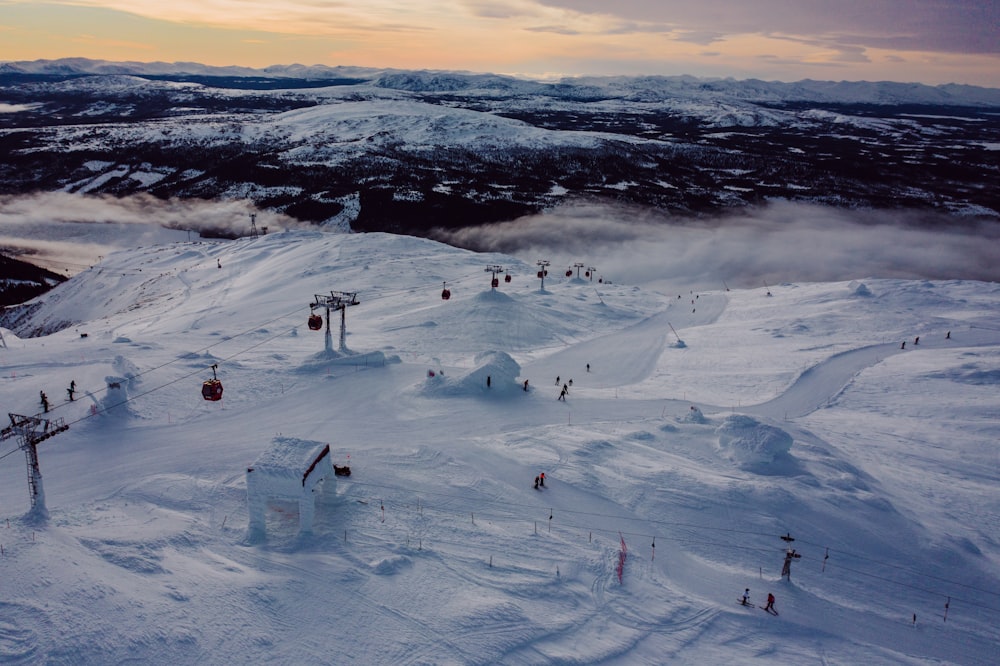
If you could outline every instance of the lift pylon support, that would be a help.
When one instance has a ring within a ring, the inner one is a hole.
[[[341,292],[331,291],[329,295],[315,295],[315,301],[310,304],[310,309],[325,308],[325,348],[326,352],[332,352],[332,337],[330,315],[331,310],[340,310],[341,316],[339,350],[344,353],[348,351],[346,345],[346,307],[359,304],[356,292]]]
[[[25,452],[27,465],[27,474],[31,506],[30,516],[43,520],[48,517],[37,451],[37,444],[69,429],[62,419],[49,420],[36,416],[26,416],[9,413],[11,425],[0,430],[0,442],[17,436],[19,447]]]

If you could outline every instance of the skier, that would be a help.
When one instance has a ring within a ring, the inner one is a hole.
[[[74,401],[75,387],[75,380],[71,380],[70,386],[67,389],[69,401]]]
[[[556,385],[559,385],[560,383],[560,376],[557,376],[555,382]]]
[[[221,264],[221,260],[219,259],[217,259],[217,266],[220,270],[222,268]]]
[[[946,339],[950,339],[950,332],[949,330],[946,334]]]
[[[764,610],[777,614],[777,612],[774,608],[775,597],[772,593],[768,593],[767,601],[767,605],[766,605]]]
[[[545,477],[545,475],[543,471],[539,476],[539,482],[540,486],[544,487]]]
[[[566,390],[564,388],[560,393],[558,400],[565,401]]]
[[[534,480],[534,488],[537,489],[539,488],[539,478],[537,475]]]
[[[528,392],[529,388],[528,389],[529,383],[528,379],[524,380],[523,389],[526,392]]]
[[[44,391],[40,391],[40,401],[44,412],[48,414],[49,408],[49,404],[48,399]]]
[[[565,382],[562,387],[563,394],[564,393],[568,393],[568,386]]]
[[[588,362],[586,365],[586,371],[589,372],[590,372],[590,365]]]
[[[900,349],[905,349],[905,345],[906,343],[904,340],[901,345]]]
[[[919,345],[919,336],[916,336],[914,342],[914,346]]]
[[[568,385],[571,386],[573,385],[573,381],[571,377],[568,381]]]
[[[486,381],[487,388],[490,388],[491,386],[491,376],[488,375]]]
[[[746,588],[744,593],[742,597],[742,602],[741,602],[743,606],[749,605],[749,601],[750,593],[749,588]]]

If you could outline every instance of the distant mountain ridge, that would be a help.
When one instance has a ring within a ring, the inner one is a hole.
[[[957,85],[931,86],[886,82],[777,82],[698,79],[694,77],[587,77],[537,81],[495,74],[290,65],[259,69],[179,63],[118,63],[79,59],[0,64],[0,194],[15,195],[46,191],[123,196],[145,193],[159,198],[240,200],[320,226],[441,237],[438,231],[508,221],[578,200],[638,206],[664,216],[711,216],[777,199],[847,208],[911,210],[944,214],[954,223],[978,217],[1000,218],[1000,172],[996,168],[1000,139],[1000,90]]]
[[[426,92],[449,92],[474,89],[520,90],[535,93],[552,92],[560,87],[587,88],[617,97],[634,95],[637,90],[658,92],[662,95],[703,91],[715,94],[724,94],[751,101],[815,101],[849,103],[896,104],[929,104],[1000,107],[1000,89],[952,83],[933,86],[919,83],[883,81],[820,81],[807,79],[794,82],[766,81],[757,79],[701,78],[687,75],[673,76],[596,76],[568,77],[548,82],[497,74],[450,71],[380,69],[360,67],[292,64],[255,68],[239,66],[214,66],[191,62],[121,62],[80,58],[64,58],[54,60],[10,61],[0,63],[0,74],[26,74],[46,76],[104,75],[123,74],[141,76],[193,76],[323,80],[338,79],[361,79],[386,88]]]

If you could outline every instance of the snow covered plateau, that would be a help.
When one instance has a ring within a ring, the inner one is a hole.
[[[0,664],[742,664],[997,664],[1000,653],[1000,285],[980,281],[870,278],[836,282],[786,282],[758,288],[674,291],[607,281],[553,265],[543,282],[537,265],[507,254],[478,253],[411,236],[291,230],[236,240],[173,239],[115,252],[33,301],[3,312],[0,399],[11,420],[0,443]],[[367,142],[372,123],[343,100],[334,125],[339,140]],[[204,400],[201,385],[216,373],[225,388],[221,401]],[[271,128],[306,126],[290,118],[325,112],[316,106],[286,113]],[[244,137],[260,130],[235,122],[213,124]],[[262,511],[264,529],[250,530],[251,506]],[[471,112],[440,107],[450,125]],[[323,317],[326,331],[306,326],[311,312]],[[104,133],[106,125],[76,125],[71,131]],[[769,592],[780,616],[760,612]],[[40,475],[27,466],[33,441]],[[737,603],[747,587],[754,608]]]

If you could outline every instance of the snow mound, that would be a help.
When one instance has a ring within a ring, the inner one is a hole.
[[[697,406],[692,405],[684,415],[677,420],[686,423],[694,423],[703,424],[708,422],[708,420]]]
[[[851,281],[848,286],[851,291],[852,295],[860,297],[871,297],[874,295],[869,288],[864,283],[856,281]]]
[[[517,380],[521,371],[520,365],[507,353],[498,351],[487,351],[476,355],[474,359],[475,368],[460,377],[446,376],[439,372],[428,373],[423,385],[423,393],[443,396],[480,394],[488,392],[492,393],[509,394],[523,390],[523,384]]]
[[[412,560],[406,556],[400,555],[392,555],[394,556],[385,557],[371,563],[370,567],[375,574],[380,575],[390,575],[398,573],[412,565]]]
[[[780,428],[762,423],[753,417],[742,415],[732,415],[726,417],[723,422],[716,430],[719,440],[720,449],[732,460],[744,468],[770,464],[790,453],[793,440],[790,434]]]
[[[106,376],[105,381],[107,389],[104,397],[98,402],[100,412],[106,414],[118,416],[128,416],[134,414],[130,406],[128,389],[131,385],[133,378],[117,376]]]

